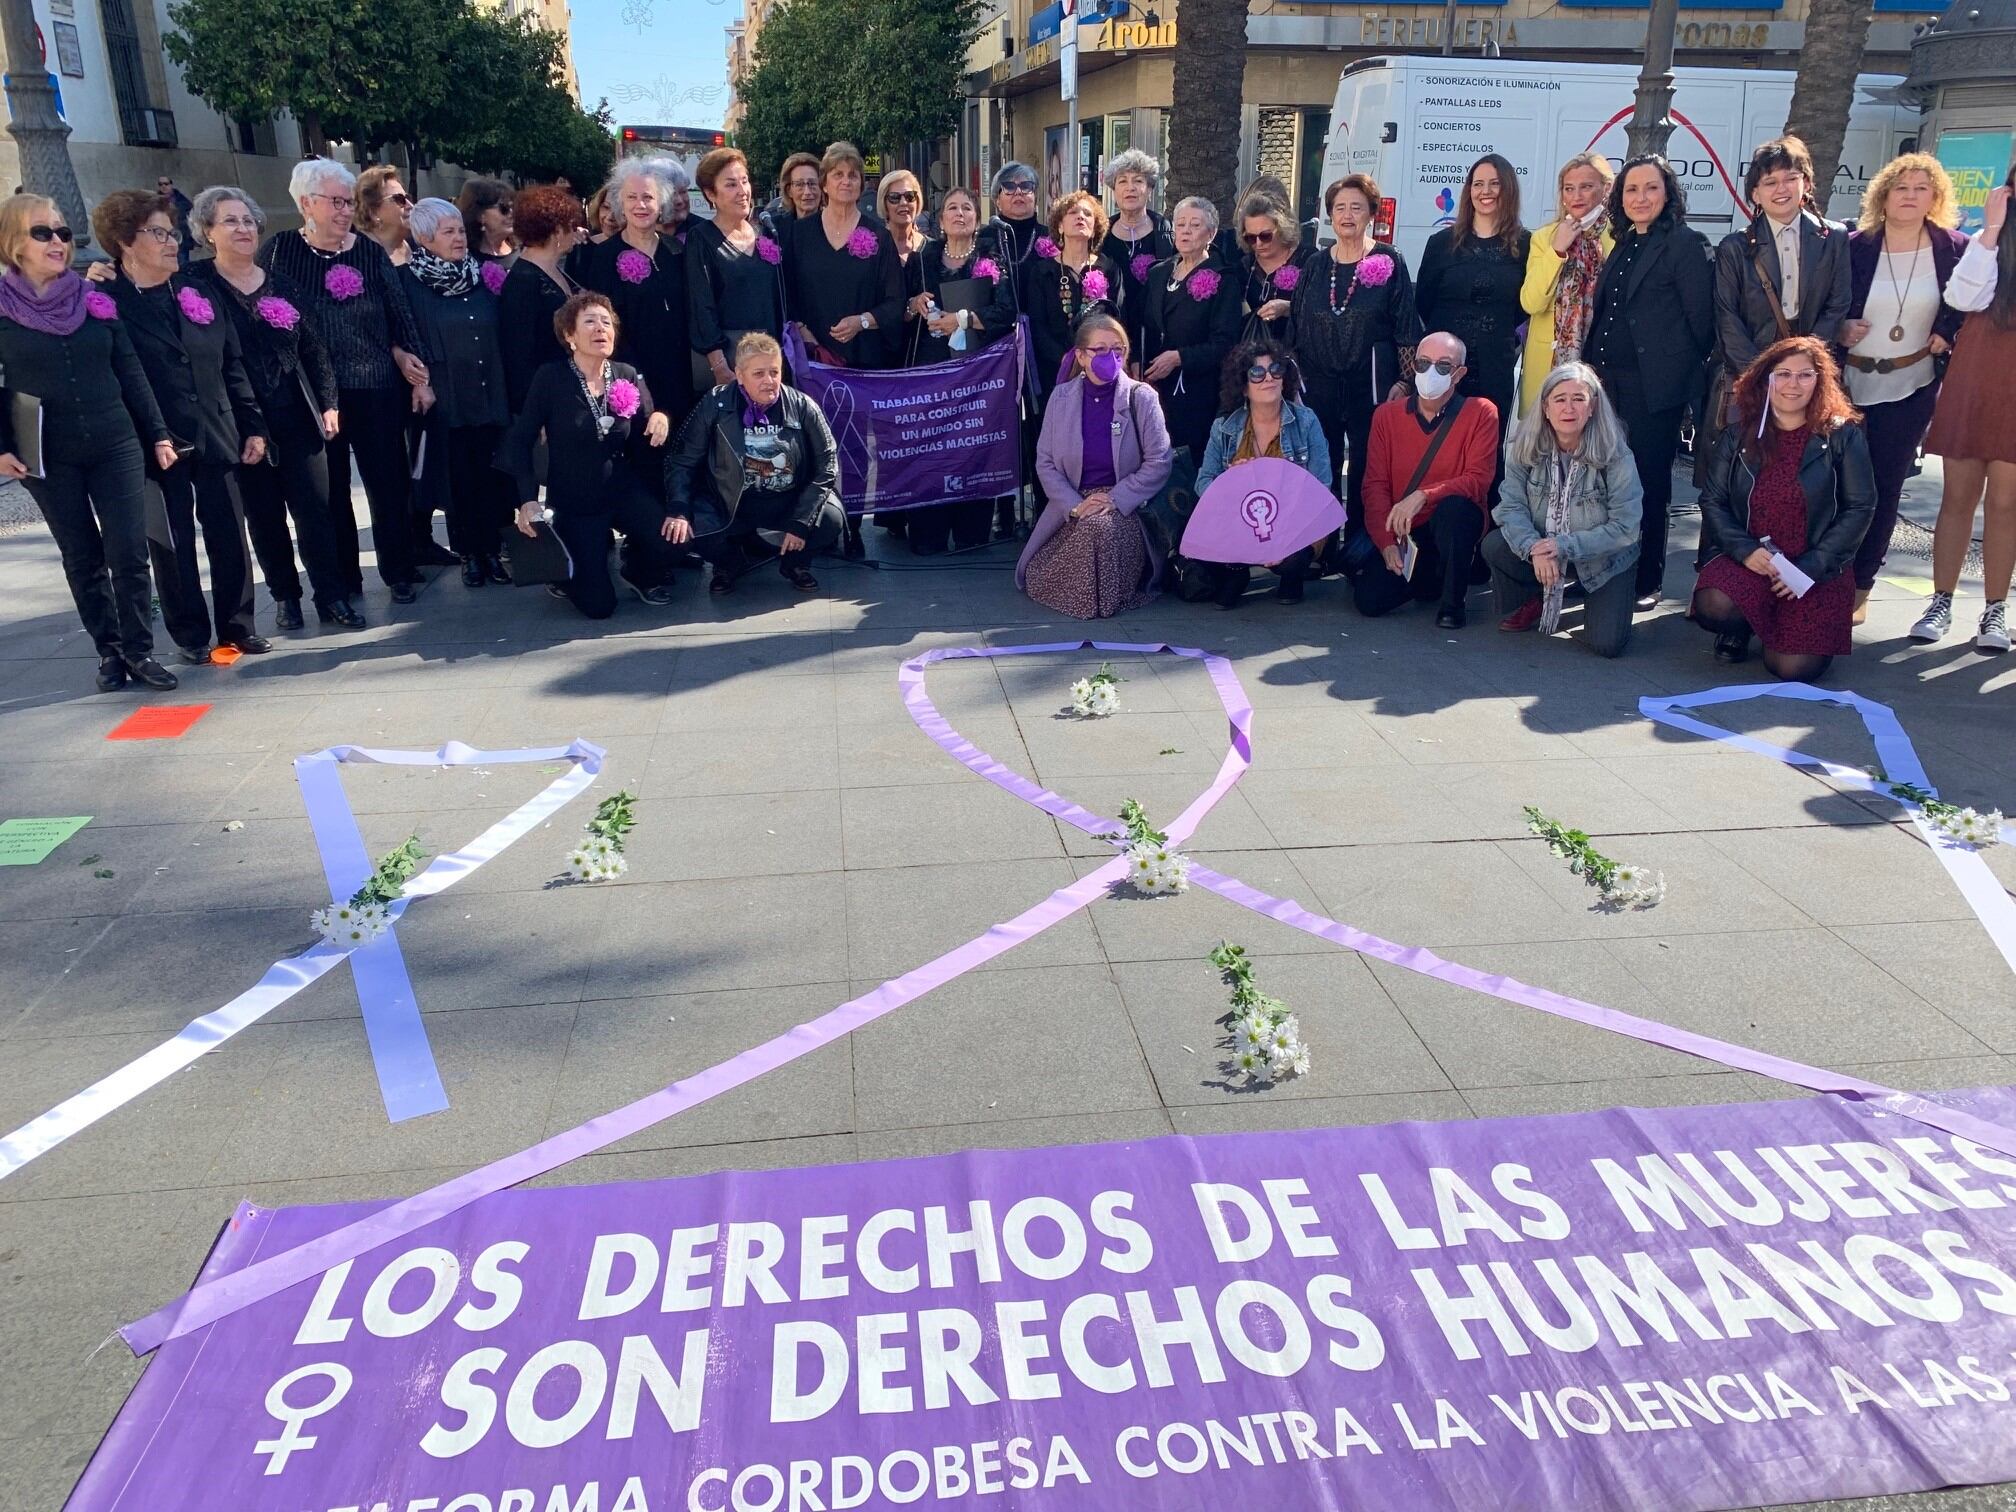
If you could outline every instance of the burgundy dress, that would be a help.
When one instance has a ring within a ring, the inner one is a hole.
[[[1726,555],[1718,555],[1702,569],[1696,587],[1719,589],[1732,600],[1768,651],[1784,654],[1838,656],[1851,654],[1854,593],[1851,562],[1832,578],[1816,583],[1802,599],[1781,599],[1771,592],[1769,580]],[[1749,499],[1749,533],[1758,539],[1769,536],[1776,549],[1794,561],[1807,547],[1807,503],[1797,473],[1811,431],[1803,427],[1790,431],[1773,428],[1767,436],[1765,458]]]
[[[1115,510],[1069,521],[1030,559],[1025,590],[1032,600],[1058,612],[1080,619],[1106,618],[1147,603],[1154,595],[1143,586],[1148,570],[1146,541],[1138,521]],[[1082,494],[1117,483],[1113,453],[1116,384],[1086,384],[1081,426],[1083,463],[1077,486]]]

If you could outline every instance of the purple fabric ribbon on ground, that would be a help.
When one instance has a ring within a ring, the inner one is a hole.
[[[769,1042],[524,1150],[391,1205],[319,1238],[198,1285],[175,1302],[118,1330],[138,1355],[386,1244],[398,1241],[470,1204],[596,1151],[824,1047],[1035,936],[1108,892],[1123,876],[1124,862],[1116,858],[1001,925]],[[1931,1100],[1571,998],[1506,977],[1449,963],[1423,948],[1400,945],[1321,916],[1206,868],[1194,867],[1191,881],[1259,914],[1396,966],[1511,1002],[1899,1115],[2014,1155],[2016,1131]],[[1032,645],[931,650],[903,663],[898,679],[906,709],[922,731],[962,765],[1046,813],[1095,837],[1118,831],[1121,826],[1022,776],[974,745],[948,723],[925,692],[925,669],[936,661],[1096,650],[1109,653],[1170,654],[1204,662],[1228,719],[1229,746],[1212,783],[1166,826],[1171,845],[1182,844],[1251,765],[1252,708],[1229,661],[1201,650],[1163,644],[1072,641]]]

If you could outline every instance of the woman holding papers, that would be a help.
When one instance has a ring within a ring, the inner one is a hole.
[[[967,358],[1007,334],[1007,327],[988,325],[983,317],[1005,272],[980,247],[980,204],[972,191],[956,186],[940,197],[937,219],[940,232],[908,266],[923,289],[908,301],[914,327],[909,367]],[[987,544],[995,505],[985,498],[921,506],[908,511],[906,537],[914,554],[941,554],[949,543],[962,550]]]
[[[71,269],[72,233],[53,200],[23,191],[0,203],[0,374],[0,477],[23,480],[55,537],[76,607],[99,655],[97,687],[110,692],[134,679],[160,690],[174,689],[179,683],[152,655],[151,598],[143,499],[145,446],[158,467],[173,465],[174,450],[159,408],[123,323],[113,316],[110,297],[90,290]]]
[[[1811,336],[1786,338],[1766,348],[1734,384],[1731,422],[1719,436],[1700,498],[1704,537],[1713,552],[1699,573],[1690,617],[1716,635],[1716,658],[1727,663],[1744,661],[1752,632],[1762,637],[1766,668],[1783,680],[1812,681],[1823,675],[1834,657],[1852,652],[1853,557],[1875,514],[1874,478],[1861,419],[1841,387],[1838,368],[1825,342]]]

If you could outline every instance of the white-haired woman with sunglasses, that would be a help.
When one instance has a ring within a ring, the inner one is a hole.
[[[123,323],[107,316],[111,296],[91,291],[70,266],[74,236],[52,199],[21,192],[0,203],[0,376],[0,478],[23,480],[57,542],[78,614],[99,655],[97,687],[109,693],[133,679],[159,690],[174,689],[179,680],[153,658],[152,589],[145,530],[144,445],[160,468],[173,465],[174,451],[161,412]],[[14,398],[31,394],[39,398],[39,437],[14,434]],[[39,471],[21,455],[39,439]]]
[[[1607,659],[1620,655],[1628,643],[1634,609],[1635,569],[1640,548],[1643,491],[1624,431],[1593,369],[1578,361],[1558,366],[1542,380],[1537,398],[1507,445],[1500,499],[1492,514],[1498,529],[1484,540],[1482,553],[1491,570],[1503,632],[1554,631],[1571,581],[1583,590],[1583,627],[1591,650]]]

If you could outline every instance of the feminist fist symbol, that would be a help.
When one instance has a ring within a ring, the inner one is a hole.
[[[1273,524],[1279,513],[1278,502],[1273,494],[1265,490],[1256,490],[1246,497],[1241,510],[1241,517],[1253,530],[1257,539],[1262,542],[1270,541],[1273,531]]]

